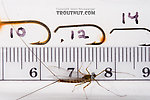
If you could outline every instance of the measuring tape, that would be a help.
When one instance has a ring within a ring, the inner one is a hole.
[[[53,77],[46,77],[47,74],[47,76],[51,73],[49,72],[46,73],[46,69],[45,68],[42,64],[42,62],[50,66],[57,66],[58,68],[62,68],[67,70],[67,68],[72,67],[76,69],[79,69],[82,64],[86,68],[90,61],[91,63],[89,70],[90,69],[95,72],[99,72],[107,67],[114,71],[114,73],[109,77],[105,76],[105,78],[98,78],[98,80],[105,81],[149,81],[150,79],[149,74],[150,76],[150,69],[149,65],[150,59],[150,48],[148,47],[29,47],[31,48],[25,47],[1,47],[0,50],[0,61],[1,65],[0,66],[1,72],[0,79],[2,81],[46,81],[55,80],[51,78]],[[136,76],[137,77],[135,77],[128,75],[124,76],[123,74],[116,73],[118,72],[124,72],[132,74]]]

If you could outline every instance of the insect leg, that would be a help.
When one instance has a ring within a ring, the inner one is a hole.
[[[89,65],[90,66],[92,62],[89,62],[91,63],[87,66],[86,70],[88,73],[89,75],[90,73],[88,70]]]
[[[103,73],[104,72],[106,71],[104,70],[102,71],[95,76],[97,76]]]
[[[110,90],[101,85],[97,80],[95,80],[99,86],[100,86],[109,92],[110,92],[115,95],[121,97],[127,96],[125,95],[121,95],[117,94]]]
[[[86,75],[79,70],[83,67],[83,65],[79,68],[78,72],[82,74],[82,75]]]
[[[83,90],[86,97],[86,99],[88,99],[87,95],[85,91],[85,88],[91,84],[91,80],[87,85],[83,87]]]
[[[72,92],[74,92],[76,86],[84,84],[85,83],[79,83],[81,84],[76,84],[73,89]]]
[[[19,100],[32,94],[45,88],[57,82],[57,81],[54,82],[49,84],[36,90],[25,95],[21,97],[16,99],[17,100]]]

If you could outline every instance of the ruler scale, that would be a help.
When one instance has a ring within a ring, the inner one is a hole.
[[[109,67],[113,69],[115,73],[113,73],[114,77],[108,78],[100,78],[97,80],[106,81],[149,81],[150,77],[144,77],[142,76],[146,73],[142,73],[143,68],[146,67],[150,68],[149,63],[150,65],[150,48],[148,47],[31,47],[32,52],[26,47],[1,47],[0,50],[1,59],[0,62],[0,81],[30,81],[51,81],[51,79],[47,79],[43,78],[43,74],[46,72],[43,72],[44,67],[41,62],[41,61],[49,65],[57,66],[60,68],[68,69],[62,64],[65,63],[70,63],[70,65],[78,70],[81,64],[87,63],[91,62],[92,71],[97,71],[97,72],[104,69],[105,68]],[[38,71],[37,72],[38,76],[34,78],[29,75],[30,70],[32,67],[36,67]],[[117,72],[124,72],[132,74],[136,76],[137,77],[126,76],[124,77],[119,75]],[[18,73],[18,75],[22,74],[23,75],[19,77],[12,74],[15,74]],[[39,62],[37,58],[41,59]],[[37,57],[34,55],[35,53],[37,56]],[[34,54],[32,54],[33,51],[34,53]],[[8,69],[10,68],[11,70]]]

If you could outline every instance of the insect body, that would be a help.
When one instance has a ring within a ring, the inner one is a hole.
[[[72,92],[75,90],[75,87],[83,84],[88,83],[88,84],[83,87],[83,90],[85,94],[86,98],[87,100],[88,98],[86,94],[85,89],[85,88],[90,85],[92,81],[98,82],[97,83],[98,85],[110,92],[117,96],[122,97],[127,96],[125,95],[119,95],[115,93],[114,92],[109,90],[109,89],[106,88],[101,85],[100,84],[95,78],[99,75],[106,71],[106,70],[101,71],[100,73],[96,74],[93,72],[90,74],[89,70],[88,72],[88,67],[91,65],[89,64],[87,68],[86,69],[86,70],[88,74],[85,74],[80,71],[80,70],[82,66],[80,68],[78,71],[79,73],[83,75],[83,77],[74,79],[59,79],[58,82],[74,83],[78,83],[80,84],[76,84],[73,89]]]

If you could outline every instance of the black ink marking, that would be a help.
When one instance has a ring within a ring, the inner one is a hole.
[[[13,28],[10,28],[10,37],[13,38]]]
[[[64,40],[65,39],[61,39],[61,43],[60,41],[61,44]]]
[[[122,23],[125,24],[125,13],[122,13]]]
[[[16,32],[18,36],[23,37],[25,36],[26,32],[24,28],[21,27],[19,28],[18,29]],[[22,31],[22,34],[19,32]]]
[[[71,38],[73,41],[74,37],[74,31],[71,31]]]

